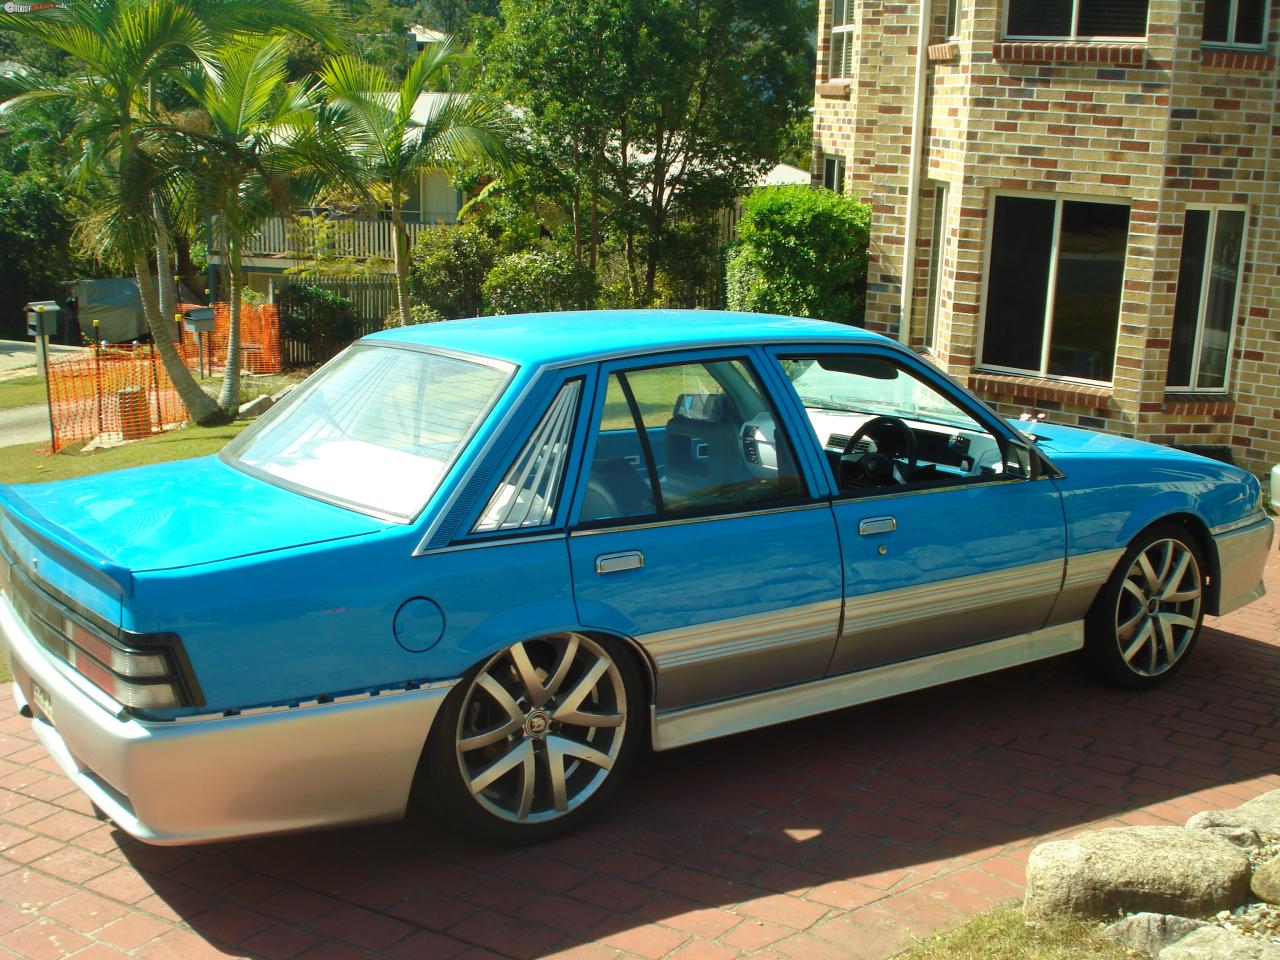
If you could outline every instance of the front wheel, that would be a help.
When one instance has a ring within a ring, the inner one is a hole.
[[[1095,600],[1086,619],[1086,663],[1105,680],[1124,686],[1140,689],[1162,681],[1182,667],[1192,651],[1202,623],[1206,564],[1200,547],[1183,527],[1167,522],[1148,529],[1132,543]]]
[[[515,644],[471,670],[445,702],[429,735],[420,790],[440,814],[471,834],[502,843],[534,843],[562,834],[593,814],[615,788],[639,748],[644,689],[629,653],[619,641],[566,632]]]

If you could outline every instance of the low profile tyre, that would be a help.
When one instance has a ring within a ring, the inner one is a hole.
[[[1197,640],[1203,618],[1207,567],[1201,548],[1186,530],[1177,524],[1160,524],[1145,531],[1132,543],[1095,600],[1086,618],[1085,660],[1092,671],[1106,681],[1131,688],[1144,688],[1163,681],[1184,666]]]
[[[560,835],[590,817],[610,796],[634,759],[641,737],[645,709],[642,683],[629,651],[619,640],[564,633],[515,644],[471,670],[450,695],[433,724],[420,770],[419,795],[446,819],[472,835],[505,844],[535,843]]]

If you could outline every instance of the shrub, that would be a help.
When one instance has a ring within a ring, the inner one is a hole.
[[[529,250],[509,255],[498,261],[485,279],[483,286],[484,301],[488,312],[498,314],[574,309],[593,302],[596,291],[595,277],[587,268],[576,263],[569,253],[555,250]]]
[[[438,312],[443,317],[451,319],[480,315],[483,308],[482,284],[497,256],[497,244],[485,231],[472,224],[432,227],[419,234],[412,253],[410,272],[410,290],[415,301]]]
[[[730,251],[726,265],[726,303],[730,309],[801,315],[847,323],[861,324],[864,310],[870,215],[870,205],[835,193],[797,185],[760,188],[744,198],[742,217],[738,225],[739,243]]]
[[[358,331],[358,321],[352,302],[329,288],[305,282],[294,282],[277,297],[283,335],[309,345],[311,363],[320,363],[326,361],[355,339]]]
[[[444,315],[434,308],[425,304],[415,303],[410,304],[411,324],[419,324],[437,322],[447,319]],[[391,311],[385,319],[383,325],[385,329],[396,328],[404,325],[401,321],[401,315],[398,309]]]

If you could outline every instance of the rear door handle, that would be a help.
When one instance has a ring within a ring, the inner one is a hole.
[[[641,568],[645,565],[643,554],[637,550],[617,553],[601,555],[596,558],[596,574],[605,574]]]
[[[859,535],[866,536],[894,532],[896,528],[896,518],[889,516],[868,518],[861,520],[859,524]]]

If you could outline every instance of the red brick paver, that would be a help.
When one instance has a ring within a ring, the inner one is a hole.
[[[1040,840],[1099,825],[1180,823],[1197,810],[1233,806],[1280,783],[1280,556],[1273,553],[1268,570],[1270,597],[1210,624],[1189,667],[1165,687],[1140,695],[1098,687],[1061,659],[642,760],[619,801],[579,834],[532,850],[497,850],[463,842],[424,822],[187,848],[151,848],[89,818],[86,801],[52,766],[6,692],[0,695],[0,958],[189,960],[238,956],[274,960],[479,960],[485,958],[724,960],[739,958],[881,960],[912,941],[1021,894],[1027,854]]]

